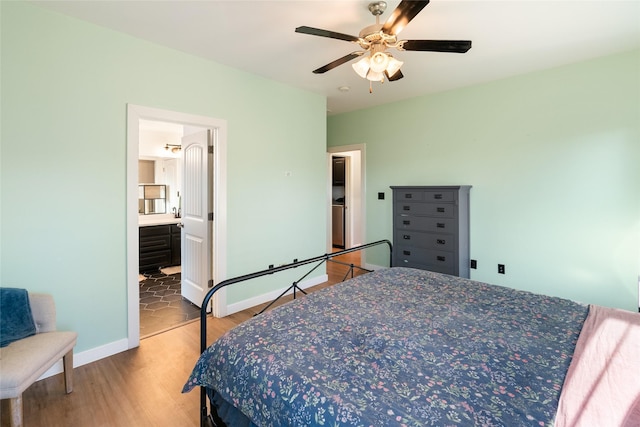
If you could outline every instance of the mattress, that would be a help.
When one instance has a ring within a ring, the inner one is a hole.
[[[562,387],[582,325],[588,313],[588,306],[564,299],[545,296],[426,271],[404,268],[391,268],[377,271],[319,291],[251,319],[228,332],[202,354],[185,386],[185,392],[199,385],[213,391],[258,426],[311,425],[343,426],[552,425],[554,420]]]

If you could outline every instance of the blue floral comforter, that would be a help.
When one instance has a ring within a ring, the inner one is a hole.
[[[195,367],[183,391],[202,386],[215,390],[259,426],[541,426],[553,425],[560,392],[588,306],[562,299],[524,292],[426,271],[403,268],[391,268],[370,273],[309,295],[251,319],[226,334],[204,352]]]

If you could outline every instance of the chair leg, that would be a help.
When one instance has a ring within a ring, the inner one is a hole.
[[[22,427],[22,417],[23,413],[22,402],[22,395],[18,396],[19,397],[9,399],[10,415],[10,427]]]
[[[68,353],[63,356],[64,382],[65,380],[65,390],[67,394],[73,392],[73,348]]]

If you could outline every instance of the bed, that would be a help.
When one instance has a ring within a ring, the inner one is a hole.
[[[640,425],[640,322],[640,314],[599,307],[422,270],[394,267],[366,274],[297,299],[252,318],[232,330],[204,350],[182,392],[199,386],[210,402],[210,409],[202,408],[202,421],[222,426],[472,426],[517,426]],[[609,344],[593,343],[600,335]]]

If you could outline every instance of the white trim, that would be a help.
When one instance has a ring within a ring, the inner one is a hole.
[[[326,208],[326,214],[325,216],[326,220],[325,229],[327,230],[326,237],[326,253],[332,253],[332,157],[333,157],[331,153],[327,152],[327,158],[326,156],[327,166],[327,176],[328,178],[326,184],[326,200],[325,204]]]
[[[224,126],[219,126],[214,134],[214,155],[214,188],[213,201],[215,214],[213,232],[213,273],[214,283],[218,283],[223,280],[227,279],[226,267],[227,263],[226,255],[227,251],[227,148],[227,127],[225,122]],[[212,315],[215,317],[223,317],[228,314],[228,310],[226,302],[226,289],[223,288],[217,291],[212,304]]]
[[[373,264],[365,264],[364,267],[365,268],[369,270],[373,270],[374,271],[386,269],[390,267]]]
[[[281,289],[273,291],[243,300],[236,303],[231,304],[227,306],[228,314],[232,314],[246,309],[254,307],[267,302],[271,302],[281,294],[286,288],[281,288]],[[298,288],[305,289],[325,282],[329,279],[327,274],[303,281],[298,284]],[[284,295],[292,294],[292,290],[291,290]]]
[[[327,165],[329,178],[327,184],[327,249],[330,253],[332,249],[331,234],[332,229],[331,224],[331,158],[336,155],[346,156],[352,158],[359,156],[360,172],[359,180],[360,194],[358,195],[360,199],[360,215],[357,219],[351,216],[349,222],[352,228],[356,225],[362,240],[361,242],[347,239],[351,246],[356,246],[362,244],[368,243],[366,233],[366,160],[365,144],[355,144],[346,146],[330,147],[327,150]],[[350,191],[347,205],[354,206],[353,200],[356,196],[355,191]],[[361,261],[364,266],[365,263],[365,254],[363,251]],[[352,190],[358,186],[351,182],[350,187]],[[355,210],[351,209],[350,214]]]
[[[216,284],[226,278],[226,258],[227,236],[226,231],[227,207],[226,203],[227,189],[226,176],[227,124],[225,120],[141,106],[132,104],[127,104],[127,209],[126,214],[127,234],[127,278],[128,348],[139,347],[140,341],[139,297],[138,270],[139,265],[138,254],[138,224],[137,203],[139,140],[139,119],[177,123],[188,126],[194,126],[218,130],[218,146],[214,148],[215,175],[214,180],[215,213],[214,228],[213,280]],[[217,316],[224,316],[226,312],[226,289],[217,292],[212,304],[213,313]]]
[[[128,339],[122,339],[99,347],[92,348],[80,353],[74,353],[73,366],[74,368],[85,365],[121,352],[128,350]],[[63,372],[63,361],[61,359],[42,375],[38,380],[38,381]]]

